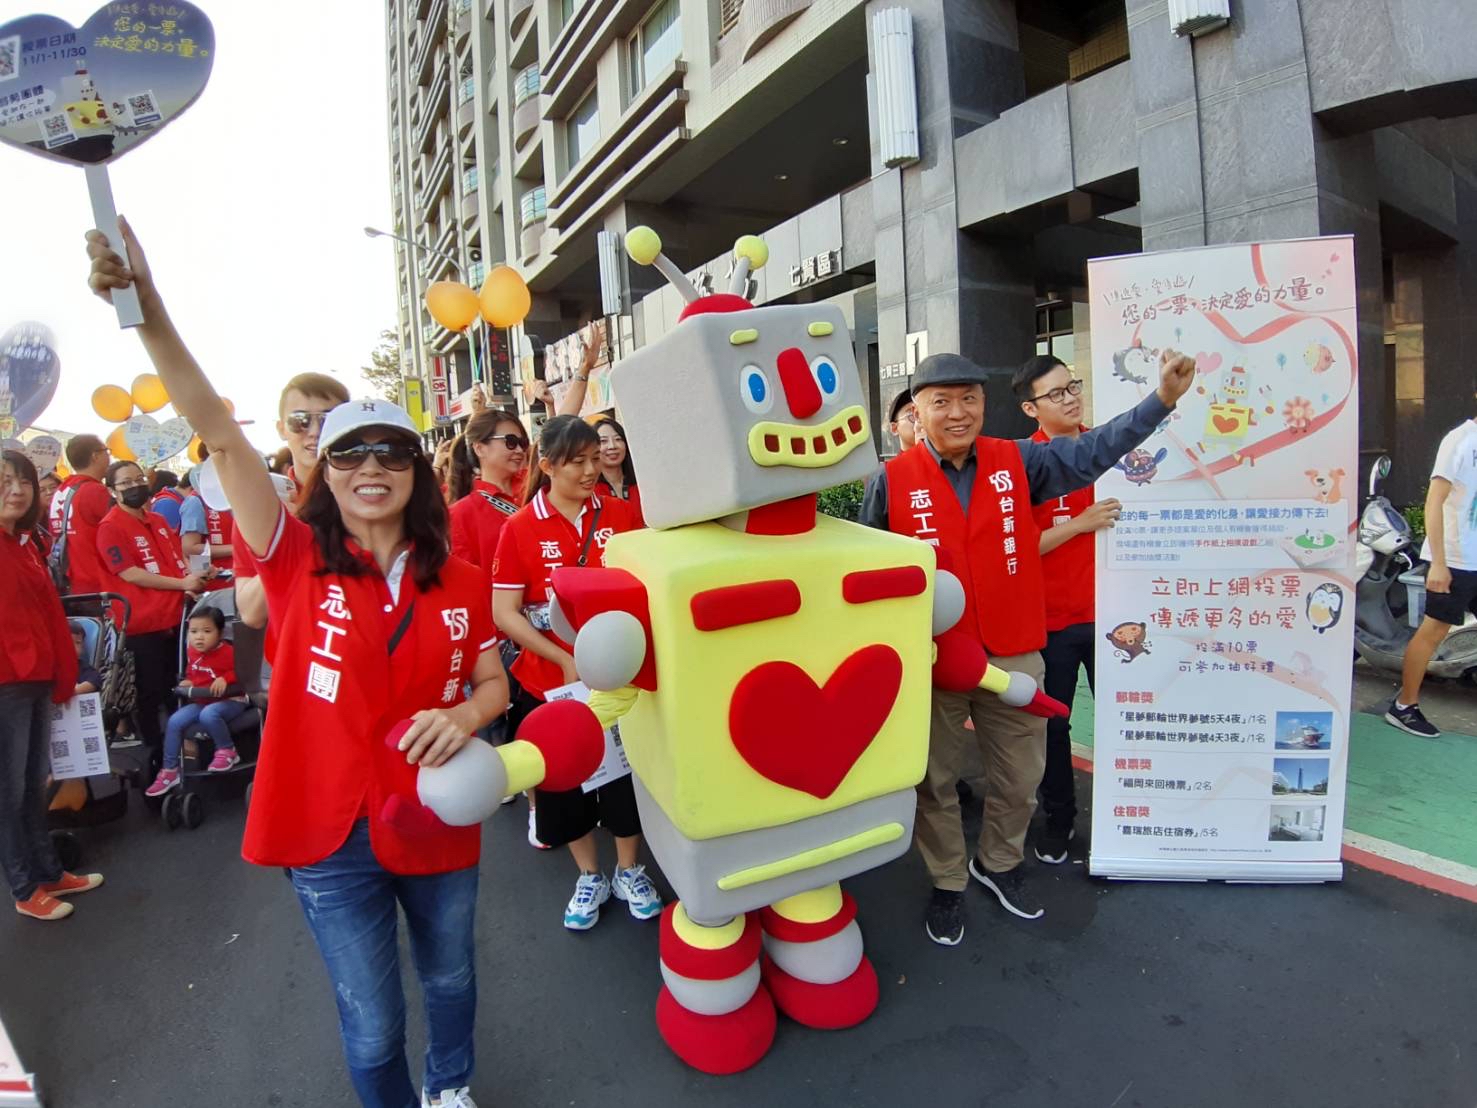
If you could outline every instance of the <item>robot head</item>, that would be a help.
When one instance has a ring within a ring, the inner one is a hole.
[[[643,513],[649,527],[666,528],[726,516],[868,476],[878,464],[849,333],[839,308],[821,304],[757,308],[735,292],[699,296],[686,277],[662,254],[656,233],[643,227],[627,234],[627,250],[637,263],[655,265],[688,301],[677,326],[666,336],[621,361],[610,375],[641,484]],[[761,239],[747,235],[736,243],[733,289],[745,288],[750,271],[767,261],[767,249]]]

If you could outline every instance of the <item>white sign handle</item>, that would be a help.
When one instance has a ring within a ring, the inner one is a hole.
[[[107,166],[101,164],[84,166],[95,226],[109,236],[110,243],[127,265],[129,261],[112,194]],[[112,290],[112,300],[121,329],[139,326],[144,321],[136,287]]]

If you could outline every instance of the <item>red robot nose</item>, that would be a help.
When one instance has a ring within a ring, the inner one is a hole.
[[[781,383],[790,412],[796,420],[808,418],[821,408],[822,397],[805,356],[799,348],[787,348],[778,355],[777,364]]]

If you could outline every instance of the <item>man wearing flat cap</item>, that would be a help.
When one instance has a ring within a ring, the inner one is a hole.
[[[1043,679],[1042,649],[1046,642],[1043,578],[1032,506],[1088,485],[1149,436],[1166,417],[1194,379],[1194,359],[1167,349],[1161,356],[1159,388],[1132,409],[1077,437],[1060,436],[1044,443],[983,437],[986,372],[961,354],[934,354],[919,364],[911,384],[921,435],[916,445],[889,461],[867,486],[859,522],[924,540],[941,549],[941,563],[963,582],[966,612],[956,629],[977,637],[997,666]],[[964,930],[963,892],[971,875],[995,895],[1002,907],[1020,918],[1037,919],[1044,913],[1025,882],[1024,844],[1045,762],[1046,721],[1010,707],[982,689],[963,694],[934,689],[927,775],[919,787],[915,839],[935,886],[924,923],[930,939],[943,945],[958,945]],[[965,720],[972,720],[988,778],[984,820],[977,850],[967,862],[957,787],[968,739]]]

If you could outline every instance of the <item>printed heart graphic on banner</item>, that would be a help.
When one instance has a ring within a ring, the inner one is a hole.
[[[1205,375],[1215,372],[1222,364],[1223,358],[1220,353],[1210,353],[1200,352],[1195,355],[1195,363],[1198,374]]]
[[[0,141],[51,158],[78,164],[108,163],[157,134],[197,99],[209,78],[215,55],[214,31],[208,18],[191,2],[172,0],[167,3],[109,3],[100,8],[79,29],[53,15],[31,14],[0,25]]]
[[[773,782],[824,799],[836,790],[881,729],[891,711],[901,684],[902,664],[895,650],[879,643],[852,653],[821,688],[801,667],[788,662],[769,662],[754,668],[740,680],[732,696],[729,715],[730,737],[737,751],[754,770]]]
[[[62,443],[53,436],[40,435],[25,444],[24,452],[36,467],[39,475],[43,475],[54,470],[60,460],[63,450]]]
[[[55,350],[55,339],[50,329],[43,324],[27,321],[12,326],[0,338],[0,435],[11,436],[31,425],[48,406],[55,392],[59,378],[60,362]]]

